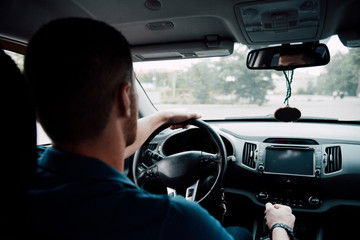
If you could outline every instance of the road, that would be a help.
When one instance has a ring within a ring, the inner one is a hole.
[[[342,99],[339,98],[335,99],[329,96],[313,96],[301,95],[291,97],[289,101],[290,106],[298,108],[302,112],[302,116],[334,118],[344,120],[360,120],[360,98],[354,97],[346,97]],[[284,107],[283,100],[284,102],[284,96],[271,95],[266,97],[268,101],[262,106],[247,104],[235,105],[225,104],[193,104],[191,105],[161,104],[156,105],[158,109],[185,108],[190,111],[194,111],[200,113],[204,119],[215,119],[227,117],[261,116],[272,114],[280,107]]]
[[[311,96],[311,98],[306,95],[299,95],[297,96],[293,96],[290,100],[290,106],[298,108],[302,112],[302,116],[318,116],[343,120],[360,120],[360,98],[354,97],[346,97],[342,99],[334,99],[329,96]],[[272,96],[267,96],[267,102],[262,106],[247,104],[238,105],[222,104],[188,104],[184,105],[168,104],[157,104],[156,106],[159,110],[163,109],[184,108],[190,111],[196,112],[201,114],[203,119],[216,119],[228,117],[264,116],[266,115],[273,114],[276,109],[283,106],[284,96],[270,95]],[[38,123],[38,132],[37,136],[38,140],[38,144],[45,144],[50,143],[50,141],[45,133]]]

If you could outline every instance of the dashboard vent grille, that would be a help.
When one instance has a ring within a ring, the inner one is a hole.
[[[246,142],[244,145],[243,155],[242,159],[242,163],[247,166],[255,169],[255,162],[254,160],[255,156],[256,144],[248,143]]]
[[[327,154],[327,165],[325,169],[325,173],[330,173],[335,172],[341,170],[342,166],[342,159],[341,150],[340,146],[335,146],[333,147],[329,147],[325,149],[325,151]]]

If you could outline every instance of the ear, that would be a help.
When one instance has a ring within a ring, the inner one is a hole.
[[[130,83],[124,83],[123,85],[122,83],[118,90],[117,99],[118,108],[119,112],[119,116],[128,118],[131,117],[131,99],[132,101],[131,94],[131,87]]]

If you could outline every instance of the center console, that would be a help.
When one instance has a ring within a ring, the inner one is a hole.
[[[257,168],[260,173],[271,174],[277,174],[294,176],[309,177],[319,177],[321,173],[321,169],[322,153],[320,145],[309,145],[305,146],[297,145],[287,145],[267,143],[260,143],[255,151],[255,160],[257,163]]]
[[[322,163],[323,157],[321,145],[309,144],[287,144],[270,142],[259,143],[254,151],[254,156],[256,164],[256,170],[260,175],[264,182],[264,188],[257,192],[256,197],[259,202],[264,203],[269,202],[287,205],[293,208],[306,209],[311,209],[318,208],[324,202],[316,189],[316,184],[320,182],[322,170]],[[273,183],[277,187],[272,187],[268,182]]]

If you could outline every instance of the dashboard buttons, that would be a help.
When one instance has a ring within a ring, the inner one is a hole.
[[[319,198],[318,198],[314,196],[310,196],[308,200],[308,201],[310,204],[316,206],[314,205],[319,205],[320,201]]]
[[[281,183],[288,184],[294,184],[298,183],[298,178],[297,178],[293,176],[283,176],[279,178],[279,180]]]
[[[319,207],[323,203],[319,198],[315,196],[311,196],[308,198],[305,196],[295,196],[289,197],[283,194],[278,194],[274,195],[269,193],[265,191],[259,192],[261,193],[256,194],[256,197],[260,202],[266,204],[264,203],[270,202],[273,204],[279,204],[286,205],[293,208],[308,209],[314,209]]]
[[[269,198],[269,194],[266,192],[260,192],[258,195],[258,197],[262,200],[267,200]]]

